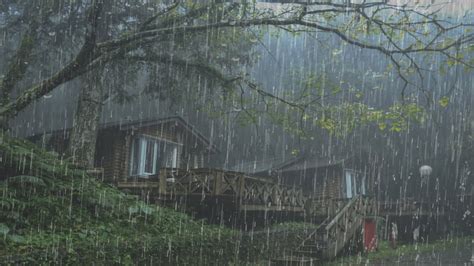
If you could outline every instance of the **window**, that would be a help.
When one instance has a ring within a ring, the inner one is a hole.
[[[353,194],[353,186],[352,179],[353,181],[352,174],[350,171],[346,171],[345,174],[345,194],[346,198],[352,198]]]
[[[361,195],[366,195],[366,177],[362,173],[351,170],[345,170],[343,180],[343,193],[346,198],[351,198],[358,195],[363,194]]]
[[[179,144],[148,137],[141,136],[134,139],[132,143],[130,161],[130,176],[145,176],[157,174],[160,168],[177,168],[178,164],[178,152]]]

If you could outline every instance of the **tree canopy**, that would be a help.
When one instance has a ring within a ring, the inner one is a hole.
[[[113,62],[127,62],[126,67],[145,62],[166,65],[172,65],[190,69],[217,82],[219,86],[224,87],[227,95],[235,95],[238,99],[242,93],[253,93],[262,98],[272,99],[300,110],[302,118],[321,96],[316,94],[301,101],[278,96],[249,79],[246,74],[228,71],[218,66],[223,63],[208,39],[225,33],[229,36],[244,32],[249,43],[258,43],[260,35],[255,31],[276,28],[296,34],[324,32],[335,36],[347,44],[381,53],[389,59],[392,67],[403,81],[402,96],[409,85],[428,92],[424,79],[426,69],[420,66],[420,60],[433,55],[442,55],[448,64],[461,64],[472,68],[472,60],[462,52],[471,49],[474,38],[473,25],[447,19],[439,15],[439,10],[423,9],[418,6],[399,5],[384,1],[341,2],[337,1],[316,1],[286,4],[275,7],[249,1],[230,3],[226,1],[206,1],[200,2],[176,1],[165,4],[156,2],[92,0],[67,2],[61,1],[45,1],[40,3],[28,1],[5,1],[0,8],[4,22],[1,31],[18,36],[8,40],[17,45],[4,68],[0,89],[3,97],[0,115],[4,120],[14,116],[35,100],[48,94],[60,85],[96,69],[105,67]],[[53,47],[61,48],[52,53],[58,58],[48,71],[43,71],[32,63],[41,51],[49,51]],[[238,50],[244,44],[235,38],[220,39],[216,44],[220,45],[226,41],[233,41],[228,45]],[[188,56],[196,47],[203,52],[193,57]],[[202,41],[198,47],[194,43]],[[11,98],[12,91],[16,96]]]

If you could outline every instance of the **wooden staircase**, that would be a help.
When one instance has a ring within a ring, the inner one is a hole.
[[[352,199],[338,212],[332,217],[330,217],[321,223],[319,227],[305,238],[300,246],[279,258],[272,259],[272,265],[317,265],[317,261],[331,259],[337,256],[349,242],[362,228],[364,217],[374,210],[374,205],[372,200],[368,198],[359,195]]]

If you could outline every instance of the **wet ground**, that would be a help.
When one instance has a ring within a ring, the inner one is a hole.
[[[377,261],[373,261],[368,263],[360,261],[362,265],[428,265],[474,265],[474,261],[471,261],[473,255],[472,248],[468,246],[463,246],[455,249],[443,250],[440,251],[436,250],[419,254],[412,254],[406,255],[402,254],[395,258],[385,259]]]

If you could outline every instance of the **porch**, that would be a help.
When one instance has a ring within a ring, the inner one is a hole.
[[[205,199],[214,198],[232,204],[235,209],[239,211],[274,211],[297,212],[304,212],[307,199],[303,194],[302,189],[278,184],[269,179],[247,175],[243,173],[209,168],[186,169],[170,168],[161,169],[157,175],[152,175],[145,177],[136,177],[120,181],[116,184],[118,188],[130,190],[135,194],[139,193],[160,201],[173,201],[179,198],[187,198],[189,202],[194,202],[198,204]]]
[[[409,197],[403,199],[393,200],[379,201],[377,202],[378,208],[377,208],[379,216],[411,216],[415,215],[420,216],[436,216],[445,215],[446,204],[439,202],[434,201],[436,200],[422,199],[417,200]]]

